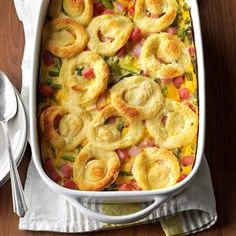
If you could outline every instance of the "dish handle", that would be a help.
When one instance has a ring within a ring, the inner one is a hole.
[[[164,202],[171,198],[171,196],[170,195],[167,195],[163,196],[158,196],[154,197],[154,200],[150,205],[139,211],[131,214],[126,215],[118,216],[107,215],[99,212],[97,212],[83,205],[79,199],[72,198],[72,197],[65,196],[63,197],[67,200],[83,214],[87,215],[91,219],[106,223],[113,224],[118,224],[129,223],[137,221],[149,215]]]

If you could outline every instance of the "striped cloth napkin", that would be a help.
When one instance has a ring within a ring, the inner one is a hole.
[[[210,228],[217,221],[217,216],[215,200],[209,168],[205,157],[204,156],[200,169],[192,183],[185,191],[163,204],[149,216],[141,220],[134,223],[118,225],[111,224],[107,224],[93,220],[82,214],[61,197],[52,192],[39,176],[32,161],[30,162],[29,166],[24,190],[27,203],[29,210],[24,218],[20,218],[19,229],[26,230],[64,232],[85,232],[111,229],[151,223],[160,221],[163,229],[166,235],[185,235],[198,232]],[[21,95],[27,111],[29,99],[28,93],[29,81],[30,77],[29,70],[31,64],[32,39],[35,23],[39,13],[39,7],[43,0],[14,0],[15,5],[19,19],[23,22],[26,41],[22,65],[22,91]],[[127,204],[105,204],[85,203],[85,206],[109,215],[122,215],[132,213],[141,209],[147,205],[143,203]]]

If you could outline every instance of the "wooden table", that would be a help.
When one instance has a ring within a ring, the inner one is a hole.
[[[236,0],[201,0],[199,3],[205,52],[207,108],[207,126],[205,151],[210,165],[215,192],[219,217],[217,224],[213,228],[199,235],[224,235],[231,236],[236,235],[236,173],[235,168],[236,162],[236,158],[233,151],[236,146],[236,112],[235,108],[236,94]],[[21,87],[21,68],[20,70],[24,44],[23,28],[16,15],[14,7],[13,0],[0,0],[0,69],[6,72],[6,73],[19,91]],[[31,232],[18,231],[18,218],[12,213],[12,205],[10,184],[9,180],[4,186],[0,188],[0,235],[20,235],[24,236],[35,235],[58,235],[55,233]],[[159,224],[152,224],[111,231],[95,233],[91,233],[91,235],[137,235],[164,235]],[[24,182],[27,168],[30,158],[30,148],[28,147],[19,169],[23,183]]]

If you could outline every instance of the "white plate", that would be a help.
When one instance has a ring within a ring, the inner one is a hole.
[[[13,152],[13,157],[17,165],[19,164],[24,153],[27,141],[26,139],[27,137],[27,127],[25,111],[21,100],[17,92],[16,93],[18,105],[18,110],[16,116],[8,122],[9,128],[10,139],[11,143]],[[9,173],[10,169],[8,159],[8,153],[7,151],[2,127],[0,124],[0,186],[1,186],[6,182],[9,177]]]

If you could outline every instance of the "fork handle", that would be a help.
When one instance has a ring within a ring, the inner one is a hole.
[[[15,161],[13,159],[13,154],[8,130],[8,126],[7,121],[1,122],[2,124],[6,142],[6,145],[8,152],[9,159],[10,169],[11,187],[12,191],[13,211],[20,217],[24,217],[25,214],[27,210],[27,208],[25,200],[22,186],[18,171],[16,165]]]

